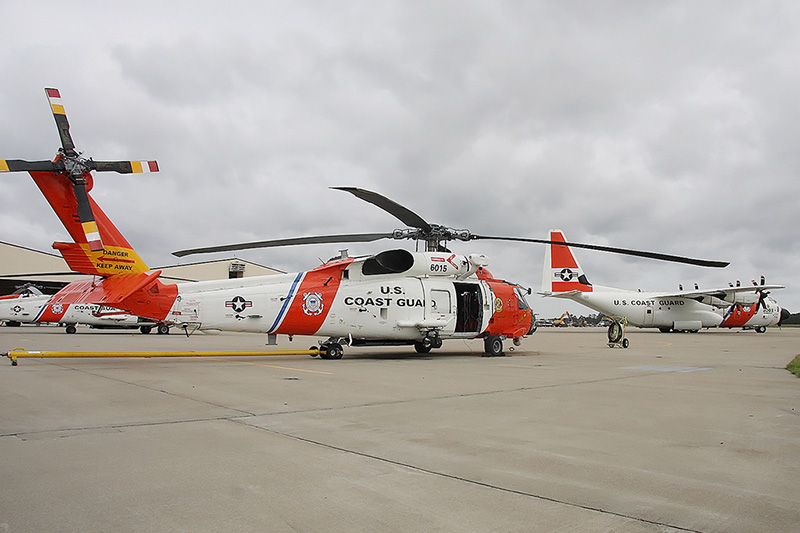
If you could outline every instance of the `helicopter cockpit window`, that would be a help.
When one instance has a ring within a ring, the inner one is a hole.
[[[518,287],[515,287],[514,291],[518,301],[519,309],[522,310],[529,310],[530,307],[525,298],[524,292]]]

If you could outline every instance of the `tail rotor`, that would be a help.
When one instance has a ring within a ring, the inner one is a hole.
[[[48,172],[65,177],[71,182],[77,208],[77,213],[83,235],[91,251],[103,251],[103,244],[88,195],[93,183],[91,174],[93,170],[98,172],[111,171],[123,174],[143,172],[158,172],[157,161],[95,161],[90,158],[83,158],[76,148],[70,133],[70,127],[59,90],[54,88],[46,88],[45,92],[56,123],[61,145],[56,156],[52,161],[0,160],[0,172],[16,172],[20,171],[37,172]]]

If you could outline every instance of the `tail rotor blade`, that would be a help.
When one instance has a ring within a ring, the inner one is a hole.
[[[57,126],[63,150],[68,154],[75,152],[75,146],[69,131],[69,124],[61,98],[59,90],[55,88],[44,88]]]
[[[74,181],[73,188],[77,202],[77,210],[79,219],[91,251],[99,251],[103,249],[103,245],[100,236],[89,201],[88,194],[86,188],[86,183],[84,179]]]
[[[159,170],[157,161],[96,161],[90,160],[90,165],[93,170],[100,171],[111,171],[125,174],[129,173],[158,172]]]
[[[54,171],[63,170],[63,164],[59,166],[55,163],[51,161],[30,161],[20,160],[0,160],[0,172],[34,171]]]

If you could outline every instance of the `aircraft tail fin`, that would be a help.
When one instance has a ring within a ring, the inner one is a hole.
[[[44,171],[31,171],[31,176],[75,242],[71,243],[54,243],[53,247],[60,252],[71,269],[84,274],[106,276],[121,274],[141,273],[149,271],[148,267],[112,222],[87,192],[87,197],[93,212],[97,231],[103,243],[103,248],[95,250],[88,239],[78,215],[78,203],[72,189],[72,184],[66,176],[60,173]],[[91,182],[87,188],[91,189]]]
[[[592,292],[593,288],[577,261],[570,247],[562,244],[551,244],[546,247],[543,269],[542,294],[555,295],[570,292]],[[567,242],[561,230],[550,230],[548,240],[556,242]]]

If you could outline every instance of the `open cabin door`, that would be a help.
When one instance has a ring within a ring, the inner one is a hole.
[[[456,318],[455,333],[478,333],[483,330],[483,311],[485,298],[482,294],[481,288],[481,284],[475,283],[454,283],[455,296],[456,300]]]

